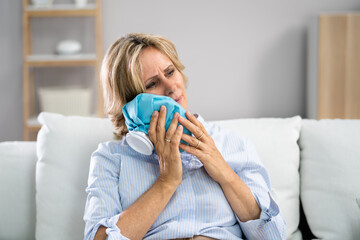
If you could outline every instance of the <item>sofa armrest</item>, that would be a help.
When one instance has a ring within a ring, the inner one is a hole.
[[[35,198],[35,173],[37,157],[36,156],[36,142],[0,142],[0,191],[1,195],[0,200],[0,239],[35,239],[35,225],[36,221]]]

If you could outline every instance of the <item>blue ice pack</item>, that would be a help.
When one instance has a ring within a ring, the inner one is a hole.
[[[131,101],[127,103],[123,106],[123,114],[125,118],[125,122],[129,131],[126,137],[126,139],[130,146],[136,151],[146,155],[150,155],[153,150],[153,146],[147,135],[150,123],[151,117],[154,111],[160,111],[160,108],[163,104],[167,110],[165,125],[165,129],[168,130],[174,115],[177,111],[182,117],[186,118],[185,113],[187,112],[184,108],[171,98],[166,96],[143,93],[138,95]],[[184,127],[183,132],[189,135],[192,135],[190,131]]]

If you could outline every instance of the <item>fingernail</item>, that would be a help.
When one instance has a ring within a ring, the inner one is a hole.
[[[175,118],[179,116],[179,113],[177,111],[174,115]]]
[[[155,110],[152,115],[155,116],[158,114],[157,110],[156,112]]]
[[[187,116],[191,116],[192,115],[188,110],[186,113]]]
[[[179,130],[183,130],[183,126],[181,125],[179,125],[178,128]]]
[[[165,110],[165,106],[163,104],[160,109],[160,111],[164,111]]]

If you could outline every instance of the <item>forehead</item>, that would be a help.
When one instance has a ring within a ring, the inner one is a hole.
[[[144,78],[149,77],[156,75],[159,70],[161,71],[165,70],[168,66],[172,64],[172,62],[166,55],[162,53],[158,50],[152,47],[147,47],[141,51],[139,58],[139,62],[141,66],[143,72]]]

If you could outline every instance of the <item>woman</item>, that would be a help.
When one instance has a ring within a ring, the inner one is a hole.
[[[84,218],[86,224],[85,239],[179,239],[285,239],[285,223],[274,200],[272,199],[268,174],[258,158],[253,145],[247,140],[217,126],[206,122],[200,117],[187,112],[187,119],[175,114],[169,128],[165,130],[166,107],[162,106],[160,111],[153,111],[149,129],[149,137],[156,150],[150,157],[131,150],[124,137],[121,141],[102,143],[92,156],[87,192],[88,196]],[[162,37],[148,34],[130,34],[117,40],[108,50],[103,62],[102,71],[102,80],[106,110],[115,127],[117,136],[121,137],[125,135],[127,130],[122,112],[122,107],[141,93],[148,93],[170,97],[187,110],[187,97],[185,88],[187,79],[183,72],[184,67],[179,60],[175,47],[170,41]],[[184,159],[201,163],[193,167],[184,164]],[[183,126],[191,131],[192,136],[183,133]],[[182,144],[181,140],[189,144]]]

